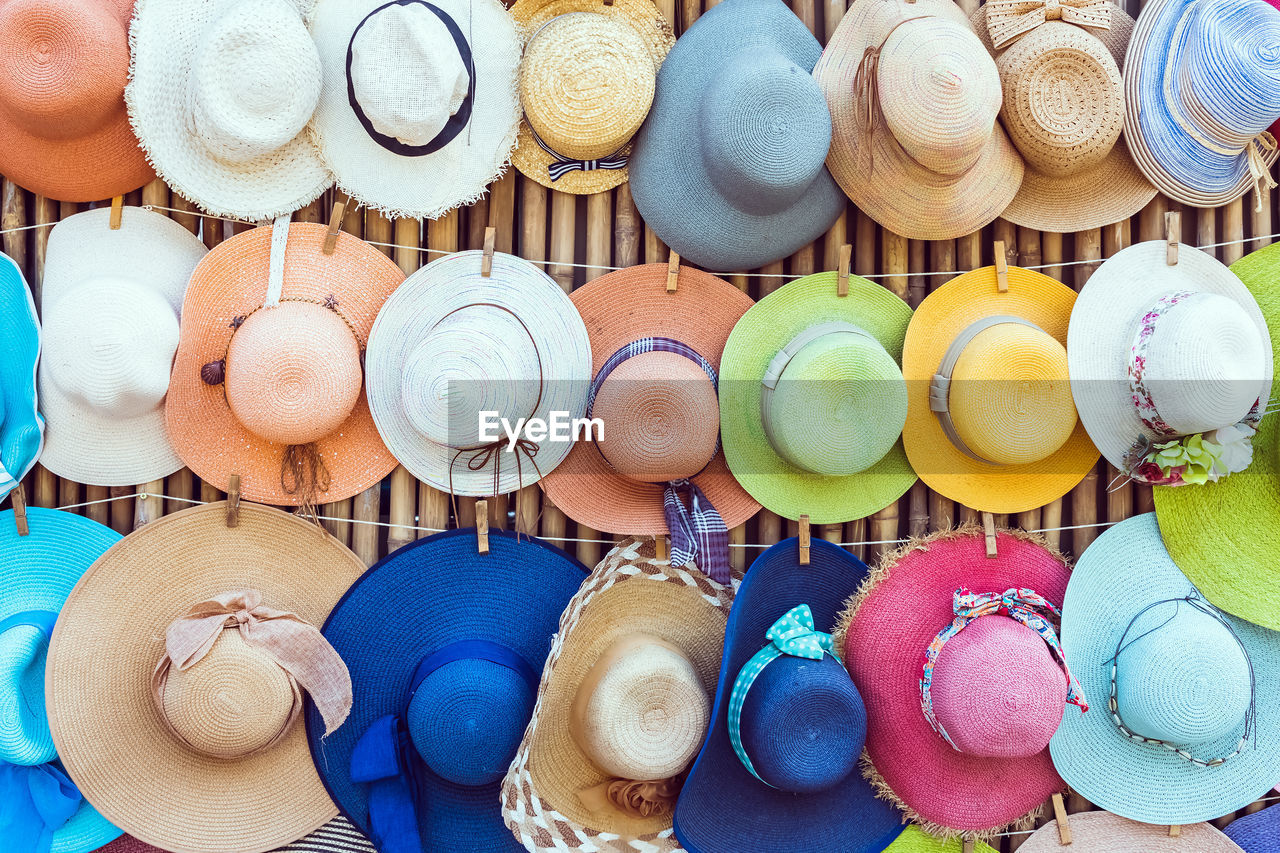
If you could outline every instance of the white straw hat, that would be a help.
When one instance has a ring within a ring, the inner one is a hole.
[[[179,224],[155,212],[131,207],[123,209],[120,229],[109,228],[109,208],[86,211],[60,221],[50,232],[43,288],[43,350],[38,372],[40,406],[47,423],[46,442],[40,462],[54,474],[77,482],[103,486],[123,486],[149,482],[173,473],[184,465],[171,445],[165,424],[165,398],[179,334],[179,317],[188,280],[207,250],[201,241]]]
[[[313,124],[314,137],[340,188],[361,203],[395,218],[437,218],[452,209],[479,200],[487,186],[503,174],[516,143],[520,109],[516,82],[522,42],[511,17],[497,0],[317,0],[311,28],[320,56],[324,84]]]
[[[259,220],[287,214],[314,200],[334,182],[306,131],[320,95],[320,60],[305,23],[314,0],[137,0],[131,32],[133,48],[131,78],[125,93],[132,124],[156,172],[177,192],[215,215]]]

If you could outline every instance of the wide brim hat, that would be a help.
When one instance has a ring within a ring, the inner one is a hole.
[[[681,340],[718,370],[725,343],[733,327],[753,303],[747,295],[724,280],[691,267],[680,269],[676,293],[666,292],[667,264],[648,264],[611,272],[574,291],[570,297],[587,325],[594,375],[611,355],[633,341],[652,336]],[[645,535],[665,534],[668,529],[663,506],[663,485],[630,480],[614,470],[591,441],[578,441],[557,469],[539,482],[554,505],[574,520],[598,530]],[[717,452],[702,472],[692,479],[731,528],[748,520],[760,507],[732,476],[723,452]]]
[[[1103,810],[1069,814],[1068,822],[1071,834],[1071,850],[1075,853],[1240,853],[1240,848],[1226,835],[1211,824],[1199,823],[1181,826],[1179,836],[1171,836],[1167,826],[1138,823]],[[1018,849],[1020,853],[1060,853],[1063,848],[1057,822],[1049,822],[1026,839]]]
[[[770,0],[727,0],[704,13],[680,38],[659,71],[655,98],[648,117],[633,145],[630,163],[630,183],[637,210],[663,242],[691,262],[715,271],[746,271],[786,257],[823,234],[846,207],[846,199],[825,167],[818,167],[812,180],[792,205],[773,211],[767,191],[755,200],[764,212],[754,212],[725,195],[726,179],[717,184],[702,153],[708,136],[704,114],[710,85],[731,62],[750,68],[768,57],[777,62],[785,61],[806,72],[812,69],[822,50],[813,36],[787,6]],[[808,145],[824,129],[829,130],[829,118],[819,105],[798,100],[801,92],[793,89],[781,93],[797,110],[806,109],[803,119],[792,116],[770,129],[770,144]],[[765,105],[745,102],[742,108],[758,114],[728,114],[723,120],[740,122],[734,131],[752,133],[751,122],[770,122]],[[742,150],[736,162],[723,163],[719,169],[741,169],[745,155],[757,152]],[[745,135],[735,141],[746,150],[752,144]],[[793,181],[792,175],[769,175],[770,180]]]
[[[196,64],[210,25],[237,5],[237,0],[221,0],[213,3],[136,0],[131,30],[132,62],[126,94],[130,118],[140,143],[157,172],[173,190],[213,215],[259,221],[290,213],[318,198],[334,182],[304,126],[291,140],[275,146],[262,145],[262,152],[247,159],[226,159],[212,152],[190,116],[195,75],[211,73]],[[283,44],[294,49],[299,35],[305,35],[306,19],[314,0],[284,0],[285,9],[258,10],[261,19],[253,40],[240,45],[234,54],[228,44],[225,58],[237,57],[236,67],[222,70],[227,76],[270,73],[270,66],[244,64],[271,62],[261,54]],[[282,34],[279,22],[296,10],[299,33]],[[223,103],[212,103],[206,108],[235,114],[237,105],[222,92]],[[259,117],[253,128],[265,136],[280,133]],[[249,146],[244,138],[224,140],[229,148]],[[288,72],[301,76],[308,70],[302,62]],[[313,47],[305,52],[316,62]],[[299,81],[280,80],[285,86]]]
[[[1271,806],[1258,812],[1236,819],[1226,826],[1224,834],[1245,853],[1265,853],[1274,847],[1276,839],[1280,837],[1280,806]]]
[[[1196,589],[1165,551],[1154,516],[1150,513],[1128,519],[1104,531],[1078,559],[1063,606],[1062,646],[1091,705],[1083,715],[1070,708],[1049,746],[1056,767],[1073,790],[1099,807],[1132,820],[1157,824],[1189,824],[1212,819],[1259,799],[1273,785],[1280,756],[1280,738],[1275,737],[1280,718],[1274,699],[1280,690],[1280,634],[1228,615],[1223,617],[1248,656],[1256,698],[1255,733],[1239,752],[1218,766],[1199,766],[1163,745],[1134,741],[1118,728],[1107,705],[1117,647],[1140,614],[1151,604],[1196,596]],[[1189,748],[1194,756],[1205,761],[1229,754],[1241,739],[1238,730],[1205,746]],[[1219,689],[1202,675],[1196,675],[1195,690],[1212,691]]]
[[[7,255],[0,254],[0,328],[4,328],[9,343],[0,362],[0,486],[0,499],[4,498],[34,466],[41,452],[44,438],[44,422],[37,409],[36,375],[41,343],[39,322],[31,292],[17,263]]]
[[[1061,448],[1047,458],[1034,463],[996,467],[970,458],[948,439],[936,414],[930,408],[930,383],[957,332],[986,317],[1001,315],[1021,318],[1034,324],[1065,346],[1069,320],[1076,295],[1069,287],[1041,273],[1014,267],[1007,268],[1008,292],[999,293],[995,267],[986,267],[960,275],[938,288],[918,306],[909,325],[903,349],[903,374],[908,386],[908,414],[903,436],[906,453],[916,473],[931,489],[976,510],[1010,514],[1040,507],[1064,495],[1091,471],[1099,455],[1079,421]]]
[[[842,321],[869,332],[895,361],[901,362],[902,346],[912,314],[910,307],[887,289],[852,275],[847,296],[838,296],[836,272],[813,274],[786,284],[751,307],[736,324],[725,345],[721,363],[721,429],[726,459],[738,482],[767,509],[793,520],[806,513],[815,524],[833,523],[868,516],[899,499],[916,481],[900,439],[882,459],[861,472],[844,476],[826,476],[803,470],[779,455],[770,442],[761,413],[762,379],[776,354],[805,329],[824,323]]]
[[[129,28],[134,0],[80,0],[74,3],[53,2],[24,3],[10,0],[0,4],[0,16],[16,15],[8,23],[19,31],[5,33],[5,64],[9,72],[0,95],[0,103],[13,98],[40,101],[26,105],[32,114],[26,122],[10,107],[0,108],[0,171],[14,183],[44,197],[71,202],[99,201],[138,189],[155,177],[130,126],[123,94],[129,59]],[[97,113],[95,122],[75,133],[62,124],[69,118],[82,122],[85,108]],[[51,28],[57,32],[57,41],[48,39]],[[15,14],[9,10],[20,5],[25,6]]]
[[[297,721],[276,746],[236,760],[214,758],[187,747],[170,730],[155,707],[151,677],[164,653],[166,628],[193,605],[235,589],[256,588],[268,606],[293,613],[317,627],[365,566],[354,554],[314,524],[272,508],[241,502],[237,527],[227,527],[228,504],[221,502],[175,512],[137,530],[102,556],[73,589],[53,634],[47,666],[47,698],[54,741],[70,778],[109,820],[140,840],[166,849],[208,853],[269,851],[307,835],[337,815],[312,765],[303,726]]]
[[[479,201],[488,185],[503,175],[516,143],[520,109],[516,82],[522,42],[512,19],[499,0],[439,0],[435,5],[457,22],[469,45],[475,72],[470,117],[462,131],[440,149],[418,156],[397,153],[370,137],[353,107],[348,86],[349,45],[364,20],[387,5],[383,0],[317,0],[310,27],[319,52],[324,84],[311,127],[314,139],[339,188],[362,205],[379,211],[389,218],[435,219],[452,209]],[[455,50],[452,43],[439,49]]]
[[[508,10],[527,41],[543,25],[559,16],[579,12],[601,15],[634,29],[649,52],[655,73],[675,43],[673,28],[651,0],[617,0],[611,5],[603,5],[587,0],[519,0]],[[518,143],[512,155],[512,163],[525,176],[548,188],[572,194],[594,194],[615,188],[628,180],[629,166],[614,169],[599,168],[569,171],[553,181],[548,170],[556,158],[537,144],[526,118],[521,118]],[[564,133],[575,136],[575,128],[565,128]],[[622,151],[629,154],[629,143]]]
[[[74,335],[76,327],[87,331],[86,307],[73,300],[61,305],[61,299],[98,280],[123,280],[172,306],[172,325],[177,328],[189,279],[207,250],[199,238],[173,220],[153,211],[130,207],[123,210],[119,229],[109,228],[110,209],[104,208],[82,212],[57,222],[49,234],[42,300],[47,336],[39,371],[40,407],[48,425],[41,464],[60,477],[90,485],[123,486],[152,482],[175,472],[184,466],[169,437],[163,400],[150,409],[130,415],[95,405],[59,383],[58,376],[102,369],[117,369],[120,365],[80,363],[83,353],[59,351],[52,329],[55,321]],[[135,351],[124,356],[164,358],[153,368],[168,375],[172,350],[151,354],[140,343]],[[121,316],[91,318],[94,323],[120,322],[131,313],[128,305],[121,305]],[[78,380],[92,390],[96,376],[89,375]]]
[[[1280,572],[1269,570],[1280,542],[1280,496],[1275,485],[1280,477],[1280,420],[1273,414],[1264,416],[1252,441],[1254,458],[1248,468],[1215,482],[1192,487],[1154,488],[1154,501],[1162,538],[1176,565],[1209,601],[1221,609],[1266,628],[1280,631]],[[1276,274],[1280,267],[1280,245],[1273,245],[1247,255],[1229,267],[1254,297],[1263,317],[1273,323],[1280,317],[1280,285]]]
[[[859,108],[854,81],[866,50],[878,48],[901,22],[921,16],[935,17],[971,30],[967,17],[956,4],[945,0],[919,0],[913,3],[887,3],[876,0],[862,0],[851,5],[827,45],[813,73],[827,98],[833,125],[832,145],[826,165],[852,202],[886,229],[913,239],[944,240],[975,232],[1001,215],[1013,199],[1023,178],[1024,162],[998,122],[974,164],[960,176],[936,173],[912,158],[896,139],[881,113],[868,127],[865,107]]]
[[[366,362],[368,407],[388,449],[417,479],[448,493],[471,496],[503,494],[534,484],[562,461],[573,445],[566,441],[543,440],[527,450],[505,451],[506,436],[499,436],[503,448],[489,453],[489,444],[474,439],[479,413],[459,410],[453,399],[475,399],[464,386],[494,379],[492,359],[515,369],[510,377],[515,397],[534,396],[534,410],[499,412],[513,423],[520,417],[547,419],[556,411],[577,419],[583,414],[591,371],[591,349],[581,315],[559,285],[537,266],[505,252],[493,254],[490,275],[482,274],[482,252],[458,252],[428,263],[404,281],[381,308],[369,337]],[[417,348],[444,322],[451,323],[450,343],[424,365],[426,381],[408,369]],[[424,404],[441,410],[431,421],[447,435],[426,436],[416,428],[406,406]],[[523,335],[523,340],[504,338],[495,317],[515,320],[514,335]],[[533,351],[528,363],[516,358],[516,348]],[[469,314],[473,317],[468,328],[456,328]]]
[[[28,506],[27,515],[28,535],[18,536],[12,509],[0,513],[0,623],[20,614],[43,611],[57,614],[79,579],[101,554],[121,539],[120,534],[92,520],[66,512]],[[54,759],[54,747],[45,718],[44,659],[48,641],[35,626],[26,621],[0,632],[0,658],[4,665],[5,720],[2,748],[5,760],[21,758],[20,764],[40,764]],[[83,801],[69,820],[53,832],[51,853],[88,853],[118,837],[122,831],[111,824],[87,801]]]
[[[368,788],[351,780],[351,757],[358,740],[376,719],[401,712],[411,678],[422,659],[460,640],[488,641],[508,648],[539,673],[550,648],[561,611],[586,577],[587,568],[563,551],[538,540],[490,529],[488,554],[478,554],[476,530],[464,529],[430,536],[393,552],[372,567],[343,597],[324,626],[324,635],[348,664],[355,698],[350,716],[341,727],[322,740],[323,724],[313,707],[308,710],[308,734],[320,777],[344,816],[366,835],[371,833]],[[424,850],[474,850],[517,851],[522,849],[501,818],[499,782],[465,786],[446,780],[423,765],[418,775],[419,833]]]
[[[962,853],[966,849],[962,840],[957,837],[941,838],[930,834],[916,825],[908,824],[899,836],[885,849],[885,853]],[[973,839],[972,853],[997,853],[996,849],[981,840]]]
[[[278,848],[272,853],[377,853],[372,844],[342,816],[338,816],[307,836]],[[102,853],[163,853],[160,849],[125,834],[102,849]]]
[[[229,343],[238,328],[232,322],[262,308],[267,293],[273,228],[263,227],[241,233],[222,243],[195,268],[187,290],[179,345],[166,404],[166,418],[171,442],[184,463],[200,478],[225,492],[234,473],[241,476],[241,493],[246,499],[279,505],[298,505],[302,499],[282,485],[281,466],[288,447],[256,436],[231,411],[223,385],[208,385],[202,378],[202,367],[227,357]],[[403,280],[404,273],[384,254],[355,237],[340,232],[332,255],[322,251],[327,229],[321,224],[289,224],[283,263],[282,304],[291,300],[321,304],[333,296],[342,315],[363,346],[382,304]],[[363,491],[390,473],[397,463],[380,438],[362,391],[348,417],[337,429],[314,444],[330,476],[329,488],[317,497],[326,502],[344,499]]]

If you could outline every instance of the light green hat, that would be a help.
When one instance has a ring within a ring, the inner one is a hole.
[[[908,825],[893,843],[886,848],[884,853],[962,853],[963,841],[958,835],[945,840],[931,835],[915,825]],[[974,853],[997,853],[996,849],[981,841],[975,841],[973,849]]]
[[[739,483],[766,509],[793,520],[806,513],[814,524],[834,523],[867,516],[898,500],[916,480],[899,439],[907,413],[907,392],[900,368],[902,347],[912,310],[891,292],[864,279],[850,275],[848,296],[838,296],[836,272],[823,272],[795,280],[757,302],[738,322],[725,345],[720,374],[721,435],[727,463]]]

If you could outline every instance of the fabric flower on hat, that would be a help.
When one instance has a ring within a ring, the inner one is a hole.
[[[1255,428],[1246,423],[1240,423],[1235,425],[1216,429],[1205,435],[1206,440],[1221,447],[1219,458],[1214,468],[1214,478],[1245,470],[1251,463],[1253,454],[1252,439],[1256,432]]]
[[[1221,446],[1205,441],[1203,435],[1195,434],[1187,438],[1154,444],[1152,450],[1148,455],[1148,461],[1154,462],[1160,469],[1162,474],[1168,478],[1175,478],[1175,482],[1203,484],[1215,478],[1214,468],[1221,454]]]

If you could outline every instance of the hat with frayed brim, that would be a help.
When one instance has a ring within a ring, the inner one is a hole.
[[[36,373],[41,345],[40,327],[32,295],[20,268],[8,255],[0,254],[0,327],[5,330],[8,343],[0,360],[0,501],[12,491],[35,465],[43,444],[44,420],[37,410]]]
[[[1072,839],[1070,850],[1074,853],[1240,853],[1240,847],[1210,823],[1198,823],[1182,826],[1178,836],[1171,836],[1168,826],[1139,823],[1103,811],[1070,814],[1068,821]],[[1057,822],[1050,822],[1033,833],[1018,849],[1019,853],[1062,853],[1064,846],[1061,841]]]
[[[1225,828],[1225,835],[1245,853],[1270,853],[1274,848],[1277,840],[1280,836],[1280,806],[1271,806],[1261,811],[1236,819]]]
[[[885,849],[885,853],[962,853],[965,849],[963,841],[959,837],[941,838],[930,834],[914,824],[909,824],[895,840]],[[973,853],[997,853],[996,849],[976,838],[971,849]]]
[[[751,307],[735,326],[725,346],[720,375],[721,430],[726,458],[737,481],[767,509],[793,520],[806,513],[814,524],[827,524],[865,517],[898,500],[916,480],[900,440],[906,413],[907,392],[899,366],[911,309],[890,291],[865,279],[850,275],[848,295],[838,296],[836,272],[825,272],[790,282]]]
[[[320,56],[324,84],[310,130],[340,188],[361,204],[380,211],[390,218],[437,218],[450,210],[480,200],[487,186],[502,175],[516,143],[520,111],[517,80],[522,41],[511,16],[497,0],[317,0],[310,28]]]
[[[1165,551],[1153,513],[1127,519],[1102,533],[1077,560],[1063,607],[1062,646],[1091,706],[1084,714],[1067,712],[1049,747],[1056,767],[1073,790],[1101,808],[1130,819],[1153,824],[1188,824],[1216,818],[1260,798],[1274,783],[1280,756],[1280,634],[1221,613],[1205,600]]]

